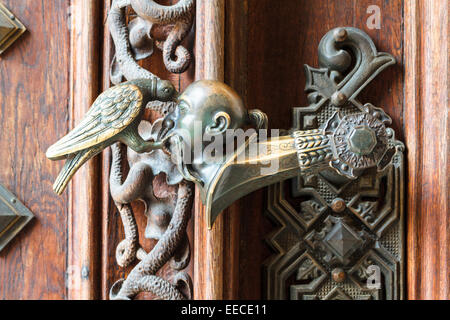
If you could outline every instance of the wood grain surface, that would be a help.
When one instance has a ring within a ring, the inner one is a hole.
[[[69,68],[70,64],[69,29],[69,1],[1,0],[24,23],[28,31],[0,57],[0,157],[0,182],[12,192],[34,213],[35,217],[8,245],[0,254],[0,299],[66,299],[67,295],[66,273],[68,269],[67,257],[68,197],[67,193],[61,196],[56,195],[52,189],[53,182],[62,166],[61,162],[49,161],[45,156],[46,149],[69,130]]]
[[[101,261],[99,253],[100,249],[101,221],[100,204],[100,178],[99,157],[95,157],[80,168],[73,178],[70,187],[70,194],[68,222],[68,262],[71,269],[67,280],[72,284],[68,289],[68,298],[80,300],[96,299],[100,297],[99,290]],[[102,22],[100,18],[102,14],[101,1],[71,0],[71,22],[70,89],[70,108],[71,128],[75,127],[83,118],[100,92],[99,83],[101,76],[101,57],[100,50],[103,36],[101,32]]]
[[[233,88],[242,98],[245,106],[247,106],[247,75],[248,59],[247,55],[248,7],[248,0],[240,1],[226,1],[225,6],[225,57],[224,61],[225,69],[225,82]],[[223,212],[225,240],[223,245],[224,265],[224,274],[223,299],[239,299],[240,250],[240,233],[241,229],[240,225],[242,216],[246,214],[245,207],[246,206],[245,199],[239,199]]]
[[[109,189],[109,178],[111,158],[109,147],[102,155],[101,192],[102,200],[102,218],[101,227],[102,231],[101,250],[102,269],[101,274],[101,299],[109,299],[109,291],[112,285],[118,280],[127,276],[133,267],[123,268],[118,266],[115,257],[115,251],[117,246],[124,236],[122,223],[118,212],[110,196]],[[195,64],[191,63],[190,67],[183,74],[174,74],[169,72],[164,65],[161,50],[155,49],[154,53],[148,58],[140,62],[141,65],[162,79],[170,80],[175,86],[178,91],[182,91],[193,81],[194,77]],[[102,85],[104,90],[111,86],[109,75],[109,70],[111,61],[114,54],[114,46],[109,34],[108,27],[106,23],[103,30],[104,34],[103,48],[102,75]],[[144,233],[147,223],[147,219],[145,215],[145,209],[142,203],[136,201],[133,205],[133,209],[135,214],[139,230],[140,242],[148,253],[157,241],[144,238]],[[193,248],[194,242],[192,218],[187,228],[188,237],[190,240],[191,258],[190,263],[184,271],[193,277]],[[193,49],[194,33],[192,31],[183,44],[191,53]],[[173,273],[169,266],[165,266],[156,274],[169,279]],[[164,179],[159,179],[153,186],[161,191],[168,190],[168,186],[165,184]],[[105,21],[110,7],[111,0],[106,0],[103,5],[103,21]],[[162,0],[157,2],[164,5],[174,4],[178,0]],[[143,293],[138,295],[137,299],[149,299],[154,298],[149,294]],[[154,119],[155,114],[146,114],[145,119],[150,121]],[[124,169],[128,170],[127,164]],[[131,13],[131,9],[126,12]]]
[[[214,224],[211,230],[208,230],[205,209],[200,199],[199,190],[196,188],[194,208],[194,219],[195,223],[194,230],[194,299],[202,300],[205,299],[223,299],[224,283],[224,266],[225,262],[223,250],[226,236],[224,219],[223,215],[219,215]],[[205,79],[224,81],[224,44],[225,30],[224,26],[225,20],[225,0],[197,0],[196,5],[196,24],[195,61],[196,67],[195,80],[201,80]]]
[[[407,245],[407,288],[409,299],[450,299],[450,219],[448,210],[449,204],[449,141],[448,104],[449,82],[448,63],[449,59],[448,36],[448,1],[412,0],[405,7],[405,33],[404,37],[405,49],[405,135],[408,162],[407,213],[408,238]]]

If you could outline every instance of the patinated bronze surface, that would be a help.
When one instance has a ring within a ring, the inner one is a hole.
[[[111,195],[120,213],[125,231],[125,239],[117,246],[116,259],[119,265],[123,267],[130,265],[135,261],[140,261],[127,278],[118,280],[111,289],[110,299],[129,299],[141,292],[150,292],[158,299],[190,299],[192,295],[192,282],[190,276],[184,271],[190,260],[189,240],[186,234],[186,227],[190,217],[193,197],[192,186],[184,180],[164,149],[159,149],[149,153],[137,153],[129,147],[125,153],[120,142],[112,146],[112,164],[110,178]],[[144,79],[160,79],[151,72],[141,67],[137,61],[149,57],[154,51],[155,47],[162,50],[164,63],[169,72],[182,73],[188,68],[192,59],[190,53],[181,43],[190,32],[195,12],[195,0],[181,0],[171,6],[160,5],[151,0],[113,0],[108,17],[108,24],[116,49],[110,72],[112,83],[117,84],[123,80]],[[139,243],[138,230],[131,204],[135,200],[143,201],[146,205],[147,225],[145,231],[145,237],[158,240],[157,244],[147,254]],[[160,119],[152,124],[142,120],[138,133],[146,140],[153,140],[158,137],[161,127]],[[175,104],[171,102],[151,101],[147,106],[163,116],[173,110]],[[153,189],[153,182],[164,175],[169,188],[164,194],[160,194]],[[173,275],[170,279],[155,275],[168,261]],[[126,153],[130,170],[128,175],[124,177],[121,161]],[[126,8],[131,8],[138,15],[131,19],[126,13]]]
[[[319,45],[320,69],[305,66],[307,81],[306,89],[310,103],[308,107],[294,108],[294,132],[328,131],[325,158],[331,151],[332,157],[328,167],[318,172],[305,172],[296,178],[269,187],[267,215],[280,226],[267,240],[276,253],[265,264],[265,275],[266,298],[274,299],[404,299],[404,234],[403,173],[404,167],[403,144],[395,139],[394,131],[388,127],[391,121],[384,111],[369,104],[361,104],[356,98],[359,92],[384,68],[394,63],[394,59],[386,53],[378,53],[369,37],[361,31],[353,28],[339,28],[328,32]],[[311,158],[299,152],[300,163],[308,163]],[[319,139],[314,138],[301,143],[318,143]],[[351,56],[356,60],[351,65]]]
[[[69,158],[55,191],[61,191],[75,170],[89,158],[115,142],[110,180],[111,194],[119,210],[125,228],[125,238],[117,247],[117,263],[123,267],[140,260],[127,278],[117,281],[110,290],[111,299],[129,299],[141,292],[150,292],[162,299],[190,299],[192,289],[190,276],[181,271],[189,263],[189,246],[185,229],[190,216],[194,182],[199,187],[210,227],[219,213],[237,199],[257,189],[270,185],[268,215],[282,226],[268,240],[277,253],[266,265],[266,297],[272,299],[380,299],[402,298],[403,252],[403,144],[396,140],[389,116],[380,108],[356,100],[358,93],[380,72],[396,61],[387,53],[378,53],[373,43],[365,33],[355,28],[337,28],[326,34],[319,46],[319,69],[306,66],[308,98],[311,104],[307,108],[294,108],[294,127],[288,134],[265,139],[255,130],[243,140],[239,140],[235,148],[220,155],[206,152],[212,139],[228,139],[227,133],[250,128],[267,129],[267,116],[259,110],[247,111],[238,95],[228,86],[217,81],[204,80],[193,83],[179,96],[171,85],[138,66],[136,60],[142,52],[135,50],[130,52],[129,28],[123,28],[123,8],[130,4],[141,18],[148,21],[162,21],[164,9],[150,1],[114,1],[110,17],[120,74],[112,73],[113,82],[124,77],[130,82],[116,86],[102,94],[88,113],[86,119],[66,137],[49,149],[47,155],[52,159]],[[134,200],[144,201],[148,218],[146,236],[159,240],[148,254],[139,244],[138,230],[131,205]],[[181,1],[172,7],[175,26],[172,31],[190,26],[188,11],[193,8],[193,1]],[[153,188],[154,177],[162,173],[175,192],[158,197]],[[166,116],[151,124],[140,119],[144,106],[157,110]],[[173,270],[180,270],[171,281],[155,275],[170,259]],[[285,189],[286,180],[292,180],[292,197],[301,197],[299,208],[290,206]],[[123,178],[122,163],[124,151],[120,142],[127,143],[130,172]],[[380,288],[368,287],[372,268],[378,268]],[[176,105],[151,100],[176,101]],[[274,168],[267,168],[273,160],[278,165]],[[250,152],[255,145],[258,152]]]
[[[129,172],[123,182],[122,173],[122,162],[124,150],[119,144],[111,145],[113,158],[110,177],[110,183],[111,195],[120,213],[125,231],[125,239],[120,242],[116,251],[116,260],[121,267],[125,267],[133,263],[136,259],[141,262],[135,267],[140,271],[132,272],[126,280],[122,279],[115,283],[111,291],[111,299],[128,299],[140,292],[150,292],[159,298],[170,299],[181,299],[190,298],[192,294],[192,287],[189,275],[181,270],[186,267],[190,259],[189,243],[186,234],[186,225],[190,218],[192,201],[192,187],[187,183],[183,182],[183,177],[170,160],[170,156],[164,151],[159,149],[149,153],[140,154],[128,148],[127,157],[130,168]],[[135,200],[144,201],[148,222],[145,231],[146,238],[156,239],[159,243],[147,254],[139,243],[138,229],[131,204]],[[161,118],[152,125],[146,121],[141,122],[140,133],[144,139],[155,139],[161,124]],[[165,177],[167,183],[174,191],[163,194],[157,194],[153,187],[153,180],[162,173]],[[174,284],[154,274],[169,261],[170,266],[177,271]]]
[[[169,81],[153,79],[132,80],[108,89],[97,98],[83,120],[70,132],[57,142],[48,148],[46,155],[50,160],[58,160],[67,158],[65,165],[55,182],[53,188],[56,193],[61,194],[76,171],[88,160],[98,154],[107,147],[118,141],[125,143],[137,152],[148,152],[156,148],[161,148],[160,144],[143,140],[138,134],[137,129],[147,103],[154,100],[169,101],[176,97],[176,91]]]
[[[390,54],[378,53],[370,38],[363,31],[353,28],[338,28],[327,33],[319,45],[320,70],[306,66],[308,97],[311,103],[310,107],[294,109],[295,125],[289,135],[258,141],[256,132],[245,141],[241,141],[233,152],[209,162],[204,152],[195,152],[193,145],[201,146],[200,151],[205,151],[208,145],[203,141],[196,141],[193,124],[197,120],[202,122],[201,133],[216,137],[222,136],[227,129],[238,130],[251,123],[250,117],[243,112],[242,103],[231,89],[215,81],[200,81],[193,84],[180,96],[177,108],[164,120],[163,137],[170,136],[170,150],[184,178],[196,183],[200,190],[210,228],[219,213],[237,199],[257,189],[270,185],[268,214],[283,227],[268,240],[278,253],[267,263],[266,294],[269,299],[336,299],[397,299],[403,297],[403,147],[390,127],[391,119],[382,109],[369,104],[361,104],[355,97],[378,73],[395,62]],[[293,197],[301,197],[299,208],[290,206],[283,184],[274,184],[295,177]],[[277,167],[267,173],[268,161],[276,161]],[[194,158],[190,164],[183,162],[187,153]],[[256,143],[258,152],[252,155],[251,149]],[[287,283],[296,274],[296,280],[286,288]],[[260,111],[255,119],[266,119]],[[189,146],[185,141],[195,141]]]
[[[15,15],[8,10],[1,2],[0,4],[0,55],[20,37],[26,30],[26,28]]]
[[[206,135],[215,138],[221,136],[225,139],[225,131],[241,129],[251,123],[251,117],[245,112],[241,101],[233,91],[222,84],[214,81],[200,81],[193,84],[180,96],[177,108],[165,118],[164,123],[170,123],[170,128],[163,129],[165,138],[172,138],[172,152],[179,168],[185,178],[196,183],[200,188],[202,199],[205,205],[210,228],[219,213],[237,199],[257,189],[299,175],[308,175],[328,169],[340,179],[346,178],[355,179],[367,169],[375,167],[380,171],[390,164],[395,153],[402,148],[402,144],[395,140],[393,129],[385,127],[392,122],[384,111],[369,104],[363,105],[358,104],[349,88],[359,91],[371,77],[372,73],[377,73],[388,65],[394,63],[391,56],[377,53],[367,38],[359,30],[348,28],[344,33],[351,32],[355,47],[361,49],[357,54],[357,63],[359,67],[351,74],[354,78],[348,76],[331,90],[333,82],[324,70],[319,70],[319,79],[330,93],[321,100],[327,99],[334,108],[318,129],[302,130],[293,130],[290,135],[272,138],[254,143],[257,138],[256,132],[245,142],[237,146],[235,152],[226,155],[222,158],[210,162],[204,152],[195,152],[193,146],[201,146],[201,151],[206,149],[211,139],[199,141]],[[343,107],[343,101],[334,102],[333,97],[341,97],[349,95],[349,106]],[[249,112],[257,116],[257,122],[266,123],[266,116],[260,112]],[[202,123],[201,135],[194,135],[194,122]],[[269,174],[267,164],[276,161],[277,168]],[[183,163],[186,153],[190,154],[191,165]],[[251,148],[257,148],[258,153],[250,156]],[[190,147],[186,147],[186,141],[191,141]]]

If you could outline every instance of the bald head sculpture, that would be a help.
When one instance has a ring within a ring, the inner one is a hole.
[[[258,110],[248,112],[238,94],[231,88],[222,82],[211,80],[203,80],[191,83],[178,98],[177,106],[174,111],[167,115],[163,122],[160,136],[161,140],[170,141],[170,150],[174,157],[174,161],[178,162],[179,168],[186,179],[196,182],[200,182],[195,176],[195,172],[202,171],[208,161],[204,157],[203,150],[213,139],[220,138],[224,141],[227,130],[234,130],[251,126],[258,128],[265,126],[267,122],[266,116]]]

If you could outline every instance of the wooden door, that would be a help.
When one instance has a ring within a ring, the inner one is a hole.
[[[380,75],[362,93],[359,99],[383,107],[393,119],[393,128],[406,145],[406,177],[405,206],[406,229],[405,240],[406,272],[404,285],[407,299],[449,299],[449,256],[448,241],[449,231],[448,208],[448,78],[438,76],[438,68],[448,73],[448,2],[444,1],[333,1],[249,1],[216,1],[216,8],[220,8],[216,25],[205,27],[197,21],[197,37],[206,36],[224,41],[224,50],[214,49],[224,56],[224,79],[241,94],[248,108],[259,108],[268,114],[270,128],[290,128],[292,124],[291,107],[306,106],[305,81],[302,64],[317,66],[317,47],[321,38],[327,31],[339,26],[352,26],[362,29],[371,37],[379,51],[388,52],[395,57],[397,64]],[[197,229],[195,242],[203,247],[198,254],[199,270],[197,298],[225,298],[258,299],[264,297],[264,262],[276,253],[267,243],[267,236],[278,229],[264,214],[267,209],[267,190],[261,190],[245,197],[231,206],[209,234]],[[201,209],[196,210],[196,229],[202,217]],[[374,25],[374,15],[379,14],[379,25]],[[220,259],[210,252],[222,251]],[[216,36],[211,36],[212,30],[216,30]]]
[[[2,1],[29,30],[0,56],[1,81],[0,106],[0,130],[2,138],[0,156],[2,168],[0,182],[34,213],[35,217],[0,253],[0,299],[67,299],[66,273],[68,269],[67,251],[68,247],[68,210],[70,201],[67,194],[61,197],[56,196],[52,191],[52,181],[59,167],[56,163],[48,162],[45,156],[45,148],[54,140],[65,133],[70,127],[70,35],[68,21],[69,5],[67,1],[40,2],[31,0],[21,1]]]
[[[196,79],[218,79],[232,86],[242,97],[248,108],[259,108],[268,114],[270,127],[289,129],[292,125],[291,107],[307,105],[303,64],[317,66],[317,47],[322,35],[336,26],[350,26],[360,28],[372,38],[378,50],[392,54],[398,63],[384,72],[361,93],[360,100],[383,107],[392,118],[397,137],[406,144],[405,236],[406,276],[406,299],[450,299],[448,188],[448,2],[443,0],[383,1],[342,1],[196,0],[195,23],[183,44],[194,56],[187,71],[180,74],[170,73],[164,65],[161,51],[157,50],[140,64],[160,78],[169,79],[181,91]],[[110,67],[115,51],[107,22],[111,1],[62,0],[41,2],[29,0],[3,0],[4,4],[24,23],[28,31],[0,57],[1,82],[0,93],[0,161],[3,165],[0,182],[33,212],[35,217],[0,253],[0,299],[108,299],[110,289],[116,281],[128,275],[133,266],[122,268],[117,265],[114,251],[124,235],[118,211],[109,193],[110,149],[88,163],[79,171],[65,194],[58,196],[52,192],[52,183],[63,163],[46,160],[45,150],[80,121],[98,94],[111,86]],[[187,263],[181,271],[192,278],[193,299],[259,299],[265,297],[264,262],[275,253],[266,242],[267,236],[277,228],[264,213],[267,209],[267,189],[262,189],[236,202],[218,218],[212,230],[207,230],[202,204],[196,195],[191,219],[186,229],[190,252]],[[148,252],[156,244],[155,240],[145,238],[146,219],[144,206],[136,201],[132,204],[140,231],[140,242]],[[171,279],[178,273],[168,263],[156,274],[165,279]],[[159,192],[175,192],[158,178],[154,183]],[[157,0],[164,5],[174,4],[178,0]],[[154,295],[141,293],[137,298],[154,299]],[[128,20],[134,19],[134,13],[127,9]],[[156,114],[148,114],[147,120],[154,120]],[[379,25],[372,20],[378,12]]]

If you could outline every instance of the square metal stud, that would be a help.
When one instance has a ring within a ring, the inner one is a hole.
[[[13,43],[26,31],[26,27],[19,21],[17,17],[12,13],[0,2],[0,55]]]
[[[33,213],[22,204],[14,195],[1,185],[0,186],[0,251],[9,243],[30,220],[34,217]]]

